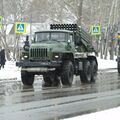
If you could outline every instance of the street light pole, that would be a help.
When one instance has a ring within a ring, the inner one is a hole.
[[[30,41],[32,37],[32,4],[31,6],[30,10],[31,8],[30,20]]]

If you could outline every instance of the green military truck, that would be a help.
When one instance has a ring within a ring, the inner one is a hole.
[[[97,73],[98,67],[97,58],[96,60],[95,52],[96,52],[92,44],[92,41],[91,36],[80,27],[77,26],[77,24],[51,24],[50,26],[50,30],[46,31],[43,31],[35,32],[34,39],[31,43],[29,42],[28,37],[23,48],[23,50],[20,59],[16,64],[17,66],[21,67],[21,78],[24,85],[33,85],[35,75],[43,75],[44,82],[43,86],[58,86],[61,82],[63,86],[71,86],[72,84],[74,75],[80,76],[80,79],[82,83],[88,83],[95,82],[95,78]]]

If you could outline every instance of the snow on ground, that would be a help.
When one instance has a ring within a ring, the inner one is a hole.
[[[0,73],[0,79],[3,79],[12,78],[10,79],[14,78],[12,79],[18,78],[19,80],[20,76],[20,68],[16,67],[15,62],[13,61],[7,61],[4,67],[5,68],[1,68]]]
[[[120,120],[120,112],[119,114],[120,110],[120,107],[116,108],[115,108],[103,111],[98,112],[85,115],[77,116],[79,117],[74,117],[66,119],[61,119],[64,120]]]
[[[98,69],[104,69],[113,68],[117,68],[117,64],[116,60],[106,60],[98,58],[97,57],[98,63]]]

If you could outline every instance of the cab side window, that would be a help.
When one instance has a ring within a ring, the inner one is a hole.
[[[73,35],[72,34],[68,34],[68,41],[69,39],[72,43],[73,41]]]

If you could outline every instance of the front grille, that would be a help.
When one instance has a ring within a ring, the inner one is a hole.
[[[31,48],[30,51],[30,58],[35,59],[47,59],[47,48]]]

